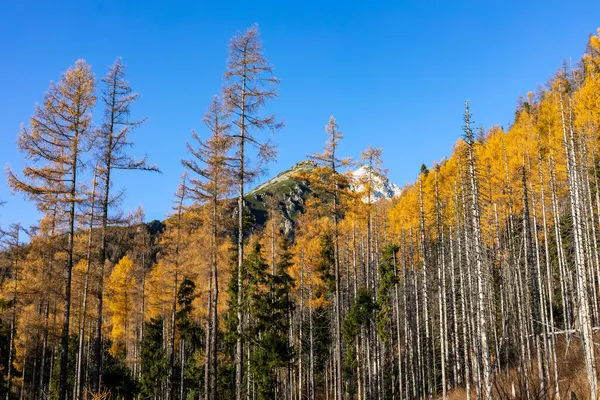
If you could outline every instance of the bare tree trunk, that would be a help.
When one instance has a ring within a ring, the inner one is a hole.
[[[506,373],[508,377],[508,345],[509,341],[507,324],[508,322],[507,314],[505,278],[504,260],[502,254],[502,248],[500,238],[500,232],[497,207],[497,203],[494,203],[494,216],[497,253],[500,298],[501,314],[502,336],[500,346],[497,354],[498,360],[498,370],[501,371],[502,369],[501,363],[502,355],[501,353],[502,349],[506,349]]]
[[[44,398],[45,381],[44,377],[45,371],[45,365],[47,354],[48,333],[49,311],[49,300],[46,300],[44,304],[44,327],[42,343],[41,361],[40,368],[39,384],[38,393],[38,398],[41,400]]]
[[[445,286],[445,258],[443,246],[444,246],[444,235],[442,231],[439,237],[441,248],[440,252],[441,254],[441,264],[438,270],[438,291],[439,293],[438,298],[440,318],[439,325],[440,334],[441,360],[442,388],[442,398],[445,400],[447,396],[446,366],[447,364],[447,336],[445,298],[446,289]]]
[[[211,396],[210,383],[210,378],[213,359],[212,354],[212,334],[213,332],[211,324],[212,324],[212,307],[213,303],[212,299],[213,289],[213,277],[211,273],[209,280],[209,285],[207,305],[206,335],[205,340],[205,358],[204,381],[204,396],[205,400],[209,400]]]
[[[428,270],[425,233],[425,221],[423,205],[422,175],[419,182],[419,196],[420,218],[420,235],[422,263],[422,270],[423,280],[422,284],[423,298],[423,307],[425,330],[425,341],[426,375],[426,390],[429,397],[433,396],[432,369],[431,340],[429,327],[430,325],[429,314],[428,285],[427,268]]]
[[[23,359],[22,374],[22,382],[20,390],[20,394],[19,399],[22,400],[24,399],[26,377],[27,358],[27,354],[26,352]]]
[[[471,379],[470,362],[470,345],[468,327],[468,323],[466,314],[467,310],[467,293],[465,290],[465,279],[462,266],[462,259],[461,254],[462,250],[461,245],[460,235],[457,231],[457,239],[458,243],[457,246],[459,250],[458,258],[459,264],[459,273],[461,300],[461,316],[463,339],[464,362],[465,378],[465,386],[468,399],[471,399],[471,390],[470,383]]]
[[[583,253],[582,234],[581,209],[579,187],[579,179],[577,175],[575,154],[574,135],[572,127],[572,119],[569,123],[569,129],[566,128],[565,115],[561,94],[560,99],[565,151],[567,160],[567,173],[569,180],[569,190],[571,202],[571,211],[574,229],[573,233],[575,245],[575,255],[577,275],[577,281],[579,309],[579,319],[582,332],[582,337],[586,367],[590,389],[590,400],[596,400],[597,396],[597,381],[594,350],[590,319],[588,293],[586,286],[587,284],[587,270]]]
[[[441,226],[442,222],[440,216],[440,209],[438,187],[437,173],[436,171],[435,182],[435,205],[438,247],[438,300],[439,322],[440,346],[441,371],[442,379],[442,398],[445,400],[447,395],[446,369],[447,357],[447,347],[446,307],[445,309],[446,299],[445,264],[444,237],[443,229]]]
[[[414,319],[412,322],[412,330],[411,328],[412,341],[411,345],[413,349],[413,358],[415,374],[414,378],[415,386],[415,397],[419,398],[423,392],[424,395],[425,389],[424,385],[425,379],[422,379],[422,365],[423,367],[421,341],[419,331],[420,318],[418,288],[418,276],[414,262],[414,256],[411,251],[410,260],[411,258],[412,293],[414,302]],[[413,247],[413,242],[412,227],[409,236],[410,234],[411,250]]]
[[[558,367],[556,351],[556,337],[554,333],[555,329],[554,312],[554,293],[552,272],[550,262],[550,256],[548,234],[546,209],[546,205],[544,185],[543,162],[540,146],[538,162],[539,162],[540,187],[542,214],[544,245],[544,256],[546,267],[546,289],[548,293],[548,301],[549,323],[546,330],[548,335],[550,336],[550,349],[552,364],[555,397],[560,400],[560,395],[558,373]]]
[[[453,382],[454,386],[458,386],[461,382],[461,368],[459,352],[459,343],[458,322],[456,293],[456,285],[454,251],[454,244],[453,240],[452,225],[449,229],[450,266],[451,278],[451,284],[452,326],[453,348],[451,353],[453,356]]]
[[[17,283],[18,279],[17,266],[13,263],[12,269],[13,277],[13,287],[12,310],[10,328],[9,349],[8,364],[7,379],[7,383],[6,400],[10,400],[12,381],[14,350],[14,342],[16,334],[16,316],[17,294]],[[18,238],[18,232],[17,235]]]
[[[174,276],[174,293],[173,302],[171,308],[169,340],[168,350],[169,354],[168,388],[167,395],[167,399],[172,400],[175,396],[175,346],[176,324],[177,300],[178,272],[176,269]]]
[[[218,303],[219,289],[218,282],[217,259],[217,198],[216,193],[213,197],[213,243],[212,278],[213,287],[211,324],[212,332],[211,337],[212,341],[210,350],[212,358],[211,391],[211,396],[213,400],[217,400],[217,375],[218,371],[217,358],[218,334]]]
[[[580,136],[580,174],[583,181],[581,185],[584,192],[582,194],[585,198],[583,209],[583,215],[587,214],[584,220],[585,231],[586,243],[589,256],[590,270],[590,285],[592,289],[593,301],[592,300],[593,319],[592,323],[598,324],[599,319],[598,302],[598,283],[600,279],[600,261],[598,253],[598,247],[591,190],[590,184],[589,173],[587,139],[584,131]]]
[[[309,306],[309,339],[310,343],[309,364],[309,379],[310,383],[309,392],[309,400],[314,400],[315,396],[315,390],[314,367],[314,351],[313,328],[313,307],[311,303]],[[309,286],[309,297],[312,301],[313,298],[312,283]],[[310,282],[310,271],[308,278]]]
[[[531,305],[533,321],[533,331],[536,350],[536,355],[538,367],[538,374],[540,381],[540,389],[544,394],[546,385],[545,378],[544,366],[542,358],[541,339],[541,327],[542,323],[540,315],[540,297],[538,272],[535,267],[533,249],[533,242],[529,208],[529,197],[527,188],[525,167],[523,164],[522,174],[523,196],[523,224],[525,251],[525,258],[530,280]]]
[[[486,287],[482,244],[481,234],[479,200],[476,163],[474,152],[474,143],[470,125],[470,115],[467,101],[465,116],[465,132],[467,136],[468,162],[471,196],[471,215],[473,234],[473,240],[477,281],[477,310],[479,339],[481,351],[485,399],[491,399],[492,391],[492,382],[488,338],[488,323],[486,315],[485,304],[484,291]]]
[[[68,358],[69,331],[70,321],[71,289],[72,270],[74,257],[75,214],[76,192],[78,161],[78,144],[79,136],[77,133],[72,153],[70,189],[69,202],[68,223],[69,229],[68,233],[67,256],[67,261],[64,273],[65,283],[63,321],[61,337],[60,377],[59,400],[65,400],[67,396]],[[79,127],[75,128],[78,132]]]
[[[74,388],[74,397],[78,400],[80,399],[83,391],[82,384],[82,365],[84,341],[88,291],[90,270],[92,262],[92,243],[93,235],[94,213],[95,203],[96,181],[96,176],[97,166],[95,167],[93,176],[92,185],[89,228],[86,266],[85,279],[83,291],[83,298],[81,306],[79,325],[79,338],[76,369],[76,376]]]
[[[186,360],[185,347],[185,342],[184,340],[180,340],[180,362],[181,366],[180,375],[180,390],[179,399],[182,400],[186,398],[184,396],[185,392],[184,380],[185,374],[185,364]]]
[[[301,251],[300,289],[299,287],[300,294],[299,321],[299,326],[298,333],[299,337],[298,344],[298,399],[301,400],[303,397],[303,365],[302,361],[303,355],[303,329],[304,307],[304,253],[305,252]]]
[[[567,338],[571,338],[569,331],[572,324],[571,316],[570,297],[569,273],[567,270],[560,227],[561,218],[558,203],[556,187],[556,180],[554,172],[554,168],[552,158],[549,159],[550,166],[550,170],[552,201],[554,220],[555,235],[557,251],[557,259],[559,267],[559,271],[561,290],[561,295],[563,310],[563,321],[565,329],[567,332]]]
[[[398,377],[398,388],[399,400],[403,400],[403,374],[402,370],[401,331],[400,312],[399,289],[399,278],[396,259],[396,254],[394,254],[394,272],[396,279],[394,287],[395,292],[395,296],[394,300],[396,313],[395,317],[396,321],[397,349]],[[359,397],[360,399],[360,392]]]

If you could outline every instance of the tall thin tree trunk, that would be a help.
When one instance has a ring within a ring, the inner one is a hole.
[[[573,225],[574,226],[573,233],[575,245],[575,256],[577,276],[577,282],[579,309],[579,319],[582,336],[584,355],[590,390],[590,400],[597,400],[597,379],[595,363],[595,358],[591,326],[587,285],[587,269],[585,262],[582,241],[581,210],[579,186],[579,178],[577,175],[575,154],[574,135],[572,127],[572,118],[569,122],[569,128],[567,128],[563,103],[561,94],[560,100],[565,152],[567,160],[567,173],[569,180],[569,190],[571,202],[571,210]]]
[[[304,253],[302,249],[301,254],[300,289],[299,287],[300,294],[299,317],[299,326],[298,333],[299,337],[298,344],[298,398],[299,400],[303,399],[303,333],[304,305]]]
[[[59,400],[65,400],[67,396],[68,360],[69,331],[70,323],[71,289],[72,270],[74,257],[75,214],[76,189],[78,162],[78,153],[79,127],[76,126],[77,133],[75,137],[72,151],[71,172],[69,201],[68,222],[69,229],[68,233],[67,254],[67,261],[64,274],[65,282],[63,319],[61,338],[60,377]]]
[[[16,333],[16,317],[17,295],[17,290],[18,274],[17,269],[18,267],[14,262],[12,266],[13,274],[13,288],[12,307],[12,311],[10,327],[9,348],[8,364],[7,379],[7,383],[6,400],[10,400],[12,381],[14,350],[14,344]],[[18,237],[18,231],[17,233],[17,239]]]
[[[431,340],[429,326],[430,326],[429,315],[428,286],[428,280],[427,271],[428,267],[427,258],[425,232],[425,221],[423,203],[423,190],[422,185],[423,175],[419,182],[419,196],[420,218],[420,235],[422,263],[422,270],[423,280],[422,284],[423,300],[423,308],[425,331],[425,354],[426,370],[425,374],[426,390],[429,397],[433,396],[432,369]]]
[[[243,220],[244,206],[245,156],[246,126],[246,116],[245,112],[246,102],[246,77],[245,73],[242,82],[240,122],[239,154],[238,197],[237,201],[238,221],[238,229],[237,244],[238,256],[237,265],[238,269],[237,274],[237,310],[236,314],[237,320],[237,331],[235,361],[235,367],[236,400],[242,400],[243,374],[244,366],[243,357],[244,353],[243,344],[243,316],[241,306],[242,302],[243,282],[243,270],[244,250],[243,246],[244,238],[244,229]]]
[[[533,321],[533,331],[536,350],[536,355],[538,367],[538,374],[540,381],[540,389],[544,395],[546,386],[545,377],[544,366],[542,358],[541,339],[541,327],[542,323],[540,313],[540,293],[538,272],[535,267],[533,249],[533,242],[529,206],[529,198],[526,179],[525,167],[523,164],[522,174],[523,196],[523,218],[525,253],[525,258],[530,280],[531,305]]]
[[[442,398],[445,400],[447,395],[446,369],[447,357],[447,349],[446,310],[445,306],[446,302],[445,261],[444,236],[440,214],[437,172],[436,171],[435,182],[435,205],[438,247],[438,300],[439,322],[440,346],[441,372],[442,378]]]
[[[205,342],[205,357],[204,380],[204,396],[205,400],[209,400],[211,395],[210,384],[210,378],[212,366],[211,365],[213,360],[212,355],[212,334],[213,332],[211,324],[212,324],[212,309],[213,301],[212,303],[213,285],[213,277],[211,272],[209,279],[209,285],[207,305],[206,333]]]
[[[546,269],[546,284],[548,295],[548,302],[549,324],[546,330],[550,338],[550,351],[551,355],[554,384],[554,396],[558,399],[560,399],[559,381],[558,374],[558,365],[556,351],[556,342],[554,314],[554,295],[553,280],[551,266],[547,224],[546,205],[543,166],[543,161],[540,146],[538,159],[539,165],[540,187],[542,214],[544,245],[544,257]]]
[[[213,199],[213,236],[212,269],[213,293],[212,301],[213,301],[212,309],[211,324],[212,332],[211,337],[212,341],[211,348],[212,361],[211,388],[211,396],[213,400],[217,400],[217,373],[218,369],[217,360],[218,332],[218,297],[219,293],[217,263],[217,240],[218,234],[217,229],[217,196],[215,192]]]
[[[482,243],[480,221],[479,196],[478,191],[477,172],[474,151],[474,144],[472,132],[470,132],[470,116],[467,102],[465,115],[466,133],[470,138],[467,148],[468,161],[471,195],[471,214],[473,234],[473,240],[477,281],[477,310],[479,339],[481,351],[485,399],[491,399],[492,391],[492,382],[488,340],[488,324],[485,307],[485,292],[486,287]]]
[[[93,176],[92,185],[89,228],[86,265],[85,279],[83,291],[83,300],[82,300],[79,323],[79,338],[76,369],[76,376],[74,388],[74,397],[78,400],[80,399],[83,390],[82,385],[82,368],[84,341],[87,306],[87,301],[89,281],[89,276],[92,263],[92,246],[95,202],[96,182],[96,176],[97,166],[95,167]]]

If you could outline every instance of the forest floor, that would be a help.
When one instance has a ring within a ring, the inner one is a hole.
[[[564,334],[557,336],[557,358],[560,398],[571,400],[574,394],[578,400],[589,399],[589,388],[581,344],[580,340],[572,335],[569,342]],[[505,373],[496,376],[493,391],[495,399],[527,399],[534,400],[544,398],[543,391],[548,399],[557,398],[554,387],[542,390],[538,373],[537,361],[533,361],[529,377],[522,376],[516,367],[509,368],[508,377]],[[466,399],[466,392],[464,388],[458,388],[448,392],[447,400],[461,400]],[[596,357],[596,370],[600,372],[600,350]],[[595,337],[595,342],[600,344],[600,332],[596,332]],[[470,396],[475,399],[474,387]]]

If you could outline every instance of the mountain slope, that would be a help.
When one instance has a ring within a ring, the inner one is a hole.
[[[304,209],[306,198],[311,192],[310,186],[296,179],[295,175],[301,172],[309,172],[315,168],[314,162],[307,160],[303,160],[247,193],[244,198],[247,206],[255,221],[255,228],[263,227],[268,218],[269,207],[275,207],[281,214],[283,218],[284,231],[288,234],[293,234],[295,219]],[[382,199],[390,199],[401,194],[401,188],[385,178],[374,176],[374,192],[371,201],[375,202]],[[368,166],[364,166],[352,172],[352,177],[357,182],[365,178],[369,171]],[[356,184],[352,187],[357,191],[362,190],[362,185]]]
[[[311,161],[305,160],[299,162],[289,169],[282,172],[270,180],[258,186],[246,194],[244,198],[249,209],[255,220],[255,226],[259,227],[264,225],[268,218],[269,203],[274,202],[275,208],[279,210],[284,219],[284,231],[288,234],[293,233],[294,221],[298,214],[303,211],[306,198],[310,192],[310,188],[305,184],[293,177],[300,172],[308,172],[315,168],[315,164]]]

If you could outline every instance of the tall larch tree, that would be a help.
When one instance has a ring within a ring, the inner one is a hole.
[[[206,333],[209,345],[206,357],[205,373],[207,378],[205,384],[205,399],[217,399],[217,346],[218,328],[217,309],[219,292],[218,273],[218,254],[225,223],[223,216],[224,201],[231,194],[234,174],[230,152],[234,143],[233,138],[229,135],[230,126],[227,112],[219,98],[215,96],[203,120],[211,135],[207,140],[202,140],[196,132],[192,132],[193,143],[187,143],[187,149],[191,156],[191,160],[183,160],[182,163],[190,173],[188,181],[188,194],[197,206],[206,206],[209,215],[211,272],[208,317],[208,322]]]
[[[119,57],[110,68],[106,76],[102,79],[103,85],[101,99],[104,106],[104,112],[101,126],[95,133],[98,152],[99,178],[102,183],[102,193],[100,201],[101,239],[99,262],[100,270],[97,292],[97,317],[95,343],[95,366],[93,374],[93,393],[99,393],[101,383],[102,357],[103,293],[103,281],[107,259],[108,237],[108,227],[111,222],[111,211],[115,205],[114,199],[110,197],[114,170],[134,170],[159,171],[157,167],[148,164],[146,158],[136,159],[127,153],[132,144],[129,137],[132,131],[143,123],[143,120],[130,120],[131,106],[139,98],[139,94],[133,92],[125,76],[125,66]]]
[[[79,201],[81,189],[80,173],[83,165],[82,155],[89,147],[89,142],[92,136],[92,110],[97,99],[94,94],[96,81],[89,65],[83,60],[78,60],[74,66],[68,69],[57,83],[51,83],[42,105],[36,105],[29,128],[23,126],[19,135],[18,145],[28,161],[20,177],[8,168],[9,185],[16,191],[22,192],[38,203],[38,207],[43,208],[45,203],[50,201],[54,202],[67,211],[67,255],[64,271],[64,304],[61,340],[59,400],[64,400],[67,395],[67,378],[71,296],[71,282],[74,259],[74,237],[76,225],[76,205]]]
[[[486,280],[487,276],[484,264],[484,252],[481,233],[480,207],[478,174],[475,150],[476,141],[472,126],[472,116],[469,110],[468,100],[465,104],[464,123],[463,129],[464,133],[463,137],[466,144],[467,156],[467,167],[468,179],[470,187],[470,207],[471,227],[473,235],[473,247],[475,260],[477,288],[477,331],[479,335],[481,358],[485,394],[484,399],[491,399],[492,393],[492,374],[489,351],[488,336],[488,315],[486,303],[487,284]]]
[[[234,125],[238,130],[230,135],[235,139],[237,166],[238,206],[238,233],[237,237],[238,257],[238,305],[241,301],[243,280],[242,265],[244,258],[244,228],[243,224],[244,208],[244,185],[260,173],[264,165],[275,158],[276,153],[275,148],[269,140],[260,140],[256,134],[267,129],[273,131],[280,129],[283,125],[277,122],[274,115],[264,116],[262,112],[268,101],[277,97],[279,81],[273,74],[273,68],[264,56],[258,29],[256,24],[243,33],[237,35],[230,41],[227,68],[224,77],[226,84],[223,95]],[[243,388],[243,335],[244,321],[242,309],[238,306],[237,319],[238,325],[235,357],[236,381],[236,400],[241,400]],[[251,149],[257,150],[257,160],[256,167],[251,167],[248,163],[248,156]]]
[[[131,332],[134,295],[132,288],[136,286],[136,280],[134,274],[134,262],[126,255],[116,264],[108,278],[107,285],[107,307],[110,312],[111,322],[111,337],[112,345],[110,351],[113,356],[124,359],[126,355],[127,347],[128,342],[132,336]]]
[[[88,297],[90,276],[92,266],[95,247],[93,242],[94,236],[94,226],[96,222],[96,217],[95,213],[96,209],[97,165],[94,169],[91,192],[89,196],[87,216],[88,220],[88,233],[86,253],[86,264],[82,298],[81,302],[78,333],[78,347],[76,361],[74,392],[74,399],[81,399],[83,392],[83,388],[82,384],[83,376],[82,372],[83,364],[84,339],[85,335]]]
[[[335,321],[334,335],[335,339],[335,357],[336,393],[339,400],[343,398],[342,360],[341,305],[340,267],[339,240],[339,222],[342,218],[341,197],[343,187],[347,187],[348,178],[340,172],[350,164],[350,159],[339,157],[337,150],[343,135],[339,128],[335,118],[331,116],[325,128],[328,139],[323,153],[313,154],[310,158],[317,164],[317,168],[312,175],[312,181],[317,185],[317,190],[325,194],[324,198],[330,203],[328,208],[333,222],[334,271],[335,291],[335,307],[334,311]]]

